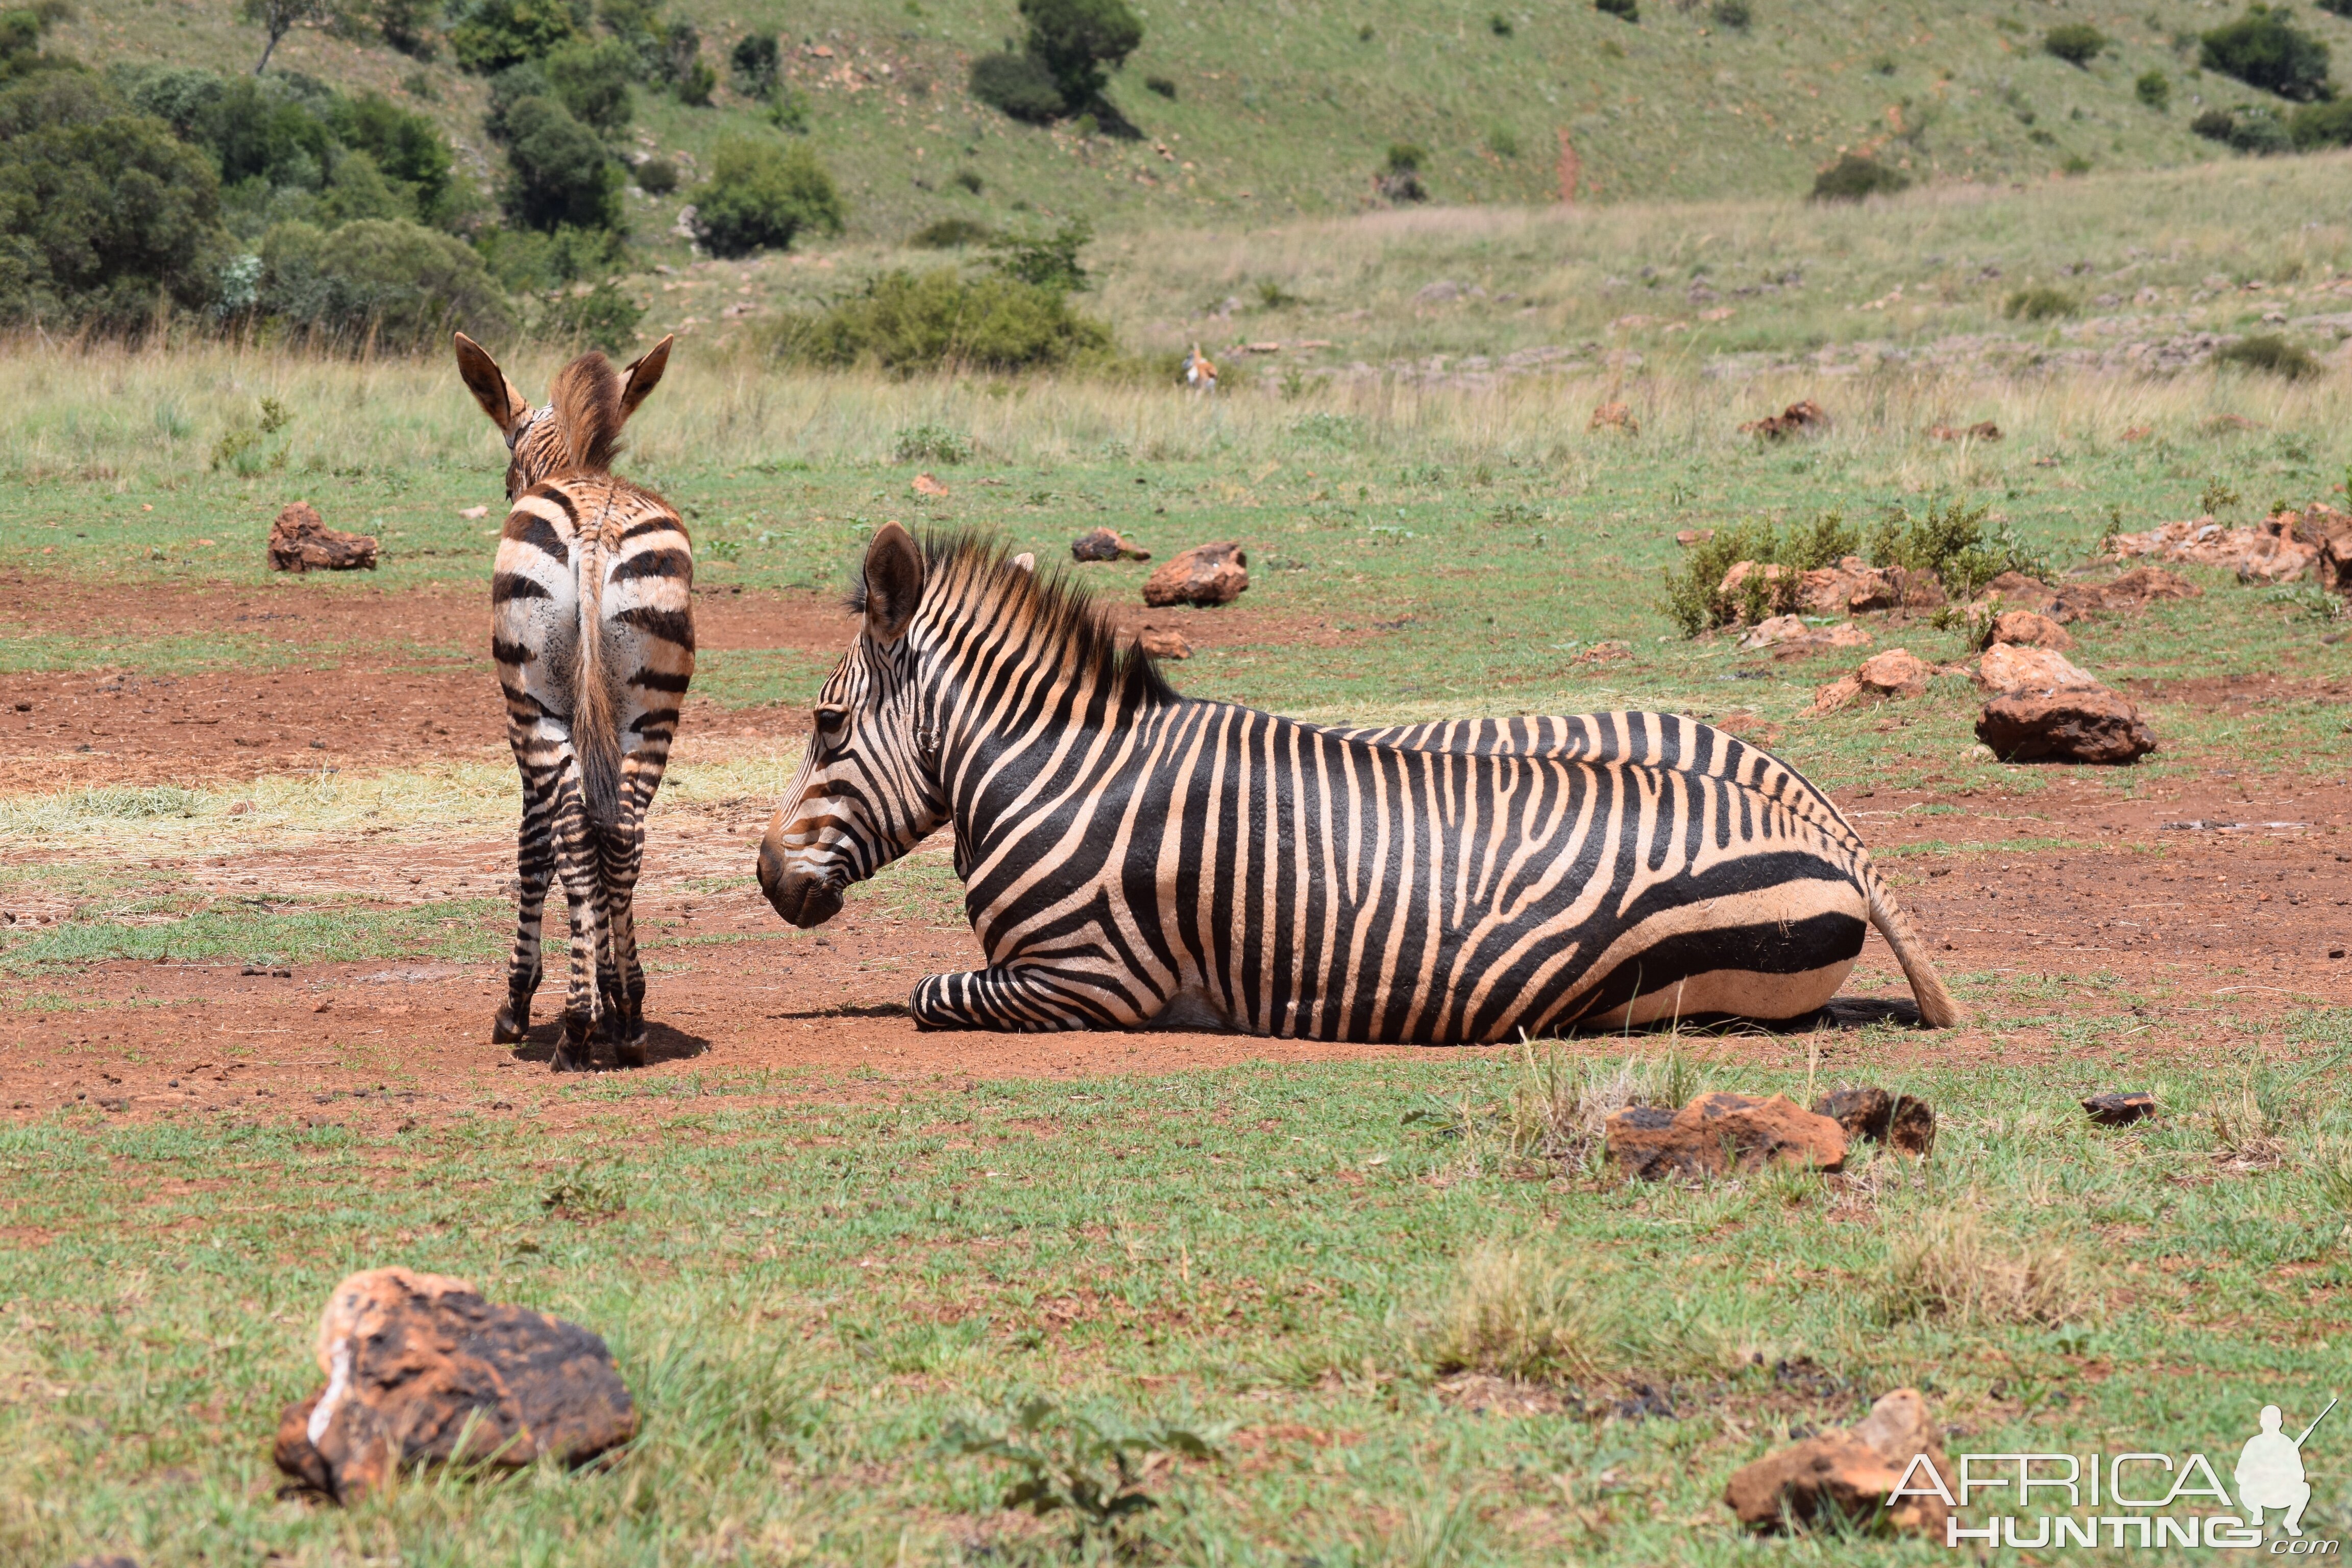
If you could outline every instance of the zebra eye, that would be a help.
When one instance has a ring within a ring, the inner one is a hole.
[[[835,704],[822,704],[814,710],[815,727],[819,737],[830,742],[838,740],[846,730],[850,713],[846,707]]]

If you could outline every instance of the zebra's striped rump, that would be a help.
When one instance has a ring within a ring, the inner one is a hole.
[[[642,861],[643,817],[659,784],[694,667],[690,544],[682,521],[663,499],[609,472],[621,426],[660,378],[670,340],[621,374],[596,353],[577,359],[559,374],[548,407],[532,411],[484,352],[459,335],[458,360],[470,389],[509,438],[510,512],[501,533],[492,580],[493,655],[508,709],[509,739],[521,777],[524,806],[519,839],[519,913],[507,1002],[493,1023],[493,1038],[509,1044],[523,1038],[541,973],[541,924],[549,881],[560,876],[571,908],[572,966],[557,1070],[587,1066],[591,1032],[602,1027],[625,1062],[643,1060],[643,973],[634,942],[633,897]]]
[[[1811,791],[1759,788],[1757,770],[1677,767],[1654,755],[1595,757],[1465,742],[1459,736],[1337,731],[1234,706],[1183,700],[1060,582],[1042,582],[972,540],[935,541],[928,551],[887,527],[868,552],[866,628],[823,692],[809,754],[761,845],[761,880],[781,913],[801,924],[830,916],[842,889],[951,822],[969,914],[990,966],[922,981],[912,1011],[924,1026],[1026,1029],[1180,1025],[1334,1040],[1472,1044],[1575,1028],[1728,1015],[1782,1022],[1818,1011],[1851,970],[1876,908],[1875,878],[1844,821]]]

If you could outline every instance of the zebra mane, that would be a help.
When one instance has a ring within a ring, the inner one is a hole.
[[[1030,647],[1059,647],[1063,668],[1073,677],[1090,677],[1123,700],[1118,705],[1139,710],[1181,701],[1149,654],[1122,634],[1086,585],[1075,580],[1065,566],[1046,572],[1015,566],[1003,540],[975,530],[926,531],[917,537],[925,560],[924,608],[948,604],[951,618],[968,618],[983,606],[1009,605],[1013,623]],[[845,597],[848,609],[862,615],[866,605],[863,572],[855,574]]]
[[[618,436],[625,416],[621,406],[621,378],[603,353],[591,352],[577,358],[560,370],[551,388],[550,405],[557,416],[559,436],[564,443],[571,466],[593,472],[606,471],[618,447]]]

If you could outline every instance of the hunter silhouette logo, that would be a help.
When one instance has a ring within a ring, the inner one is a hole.
[[[2301,1537],[2300,1522],[2312,1493],[2305,1475],[2302,1451],[2305,1443],[2338,1402],[2335,1398],[2299,1436],[2290,1437],[2284,1433],[2282,1409],[2273,1404],[2263,1406],[2259,1415],[2260,1431],[2246,1442],[2233,1473],[2249,1527],[2261,1529],[2265,1510],[2284,1510],[2282,1524],[2290,1536]]]

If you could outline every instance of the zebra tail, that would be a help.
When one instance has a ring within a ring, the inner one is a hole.
[[[604,656],[602,606],[604,552],[592,539],[583,539],[575,554],[579,611],[578,663],[573,683],[572,745],[580,771],[583,805],[590,822],[600,830],[610,830],[618,823],[622,753],[611,680]]]
[[[1877,874],[1876,867],[1866,859],[1861,864],[1872,921],[1892,949],[1912,989],[1924,1024],[1937,1029],[1961,1026],[1969,1021],[1969,1015],[1945,987],[1926,952],[1925,945]]]

